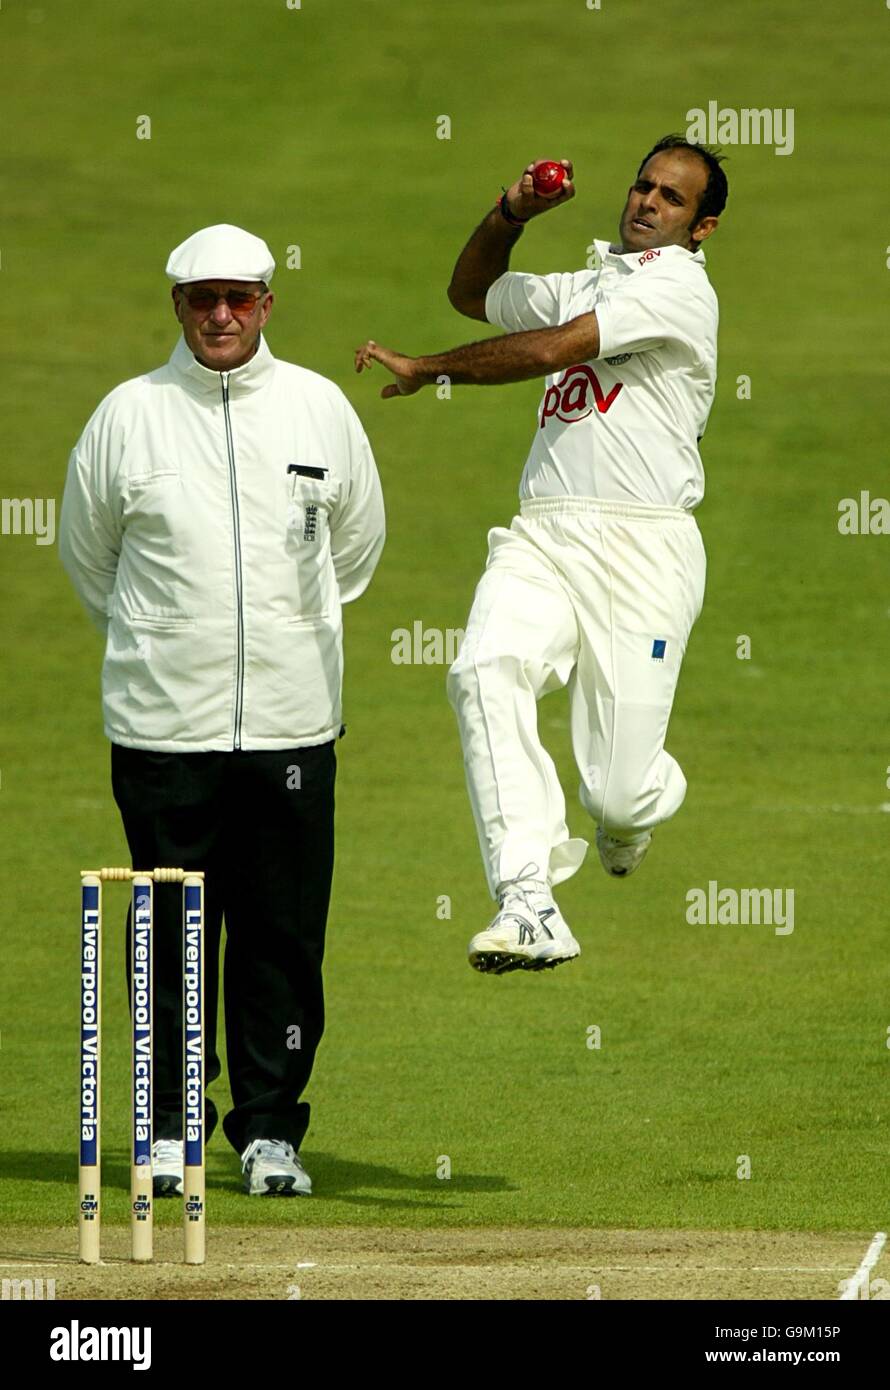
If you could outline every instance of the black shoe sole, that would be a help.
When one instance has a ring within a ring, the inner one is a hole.
[[[282,1175],[278,1177],[273,1177],[265,1179],[266,1187],[264,1192],[250,1193],[248,1189],[247,1195],[266,1197],[298,1197],[303,1196],[308,1197],[312,1193],[305,1193],[295,1187],[295,1178],[290,1175]]]
[[[518,970],[531,971],[535,972],[554,968],[559,965],[568,963],[579,958],[575,956],[544,960],[531,960],[495,952],[479,955],[471,964],[478,972],[501,975]]]
[[[294,1180],[292,1177],[283,1175],[279,1177],[266,1178],[266,1192],[260,1195],[269,1196],[292,1196],[296,1195],[294,1191]]]
[[[166,1178],[162,1176],[153,1178],[153,1194],[155,1198],[165,1198],[182,1197],[182,1188],[181,1181],[177,1192],[177,1180],[174,1178]]]

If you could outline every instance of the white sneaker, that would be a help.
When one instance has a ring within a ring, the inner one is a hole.
[[[553,968],[580,955],[580,947],[562,916],[546,881],[521,877],[501,885],[499,891],[499,910],[488,927],[474,936],[469,945],[468,954],[470,965],[484,973],[504,974],[517,969],[536,970]]]
[[[622,841],[607,834],[598,826],[596,832],[596,845],[604,868],[612,877],[625,877],[633,873],[639,866],[645,856],[651,842],[652,837],[650,832],[645,832],[631,841]]]
[[[311,1196],[311,1180],[292,1145],[284,1140],[258,1139],[251,1142],[242,1155],[242,1170],[245,1180],[245,1188],[250,1195]]]
[[[155,1197],[174,1197],[183,1195],[184,1156],[182,1140],[158,1139],[152,1143],[152,1167],[153,1193]]]

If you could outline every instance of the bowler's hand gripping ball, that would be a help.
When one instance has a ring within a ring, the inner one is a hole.
[[[539,197],[552,198],[558,195],[565,180],[566,170],[562,164],[551,161],[540,161],[533,166],[532,174],[534,191]]]

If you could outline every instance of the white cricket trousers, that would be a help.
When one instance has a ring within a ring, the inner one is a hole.
[[[684,799],[687,783],[676,761],[663,746],[686,642],[703,603],[706,563],[703,542],[694,516],[680,509],[566,498],[525,500],[510,527],[490,530],[487,567],[478,585],[460,652],[448,675],[448,695],[458,719],[469,792],[490,891],[532,865],[554,885],[572,876],[583,862],[589,843],[569,835],[564,797],[553,762],[539,740],[536,702],[547,693],[568,686],[572,745],[579,773],[581,804],[606,832],[626,840],[672,817]]]

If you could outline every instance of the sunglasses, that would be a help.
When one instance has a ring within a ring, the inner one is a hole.
[[[264,298],[264,293],[254,293],[246,290],[230,289],[224,292],[219,292],[206,287],[191,288],[186,286],[178,286],[179,290],[193,311],[205,314],[213,311],[221,298],[225,300],[231,313],[237,316],[250,316],[260,299]]]

